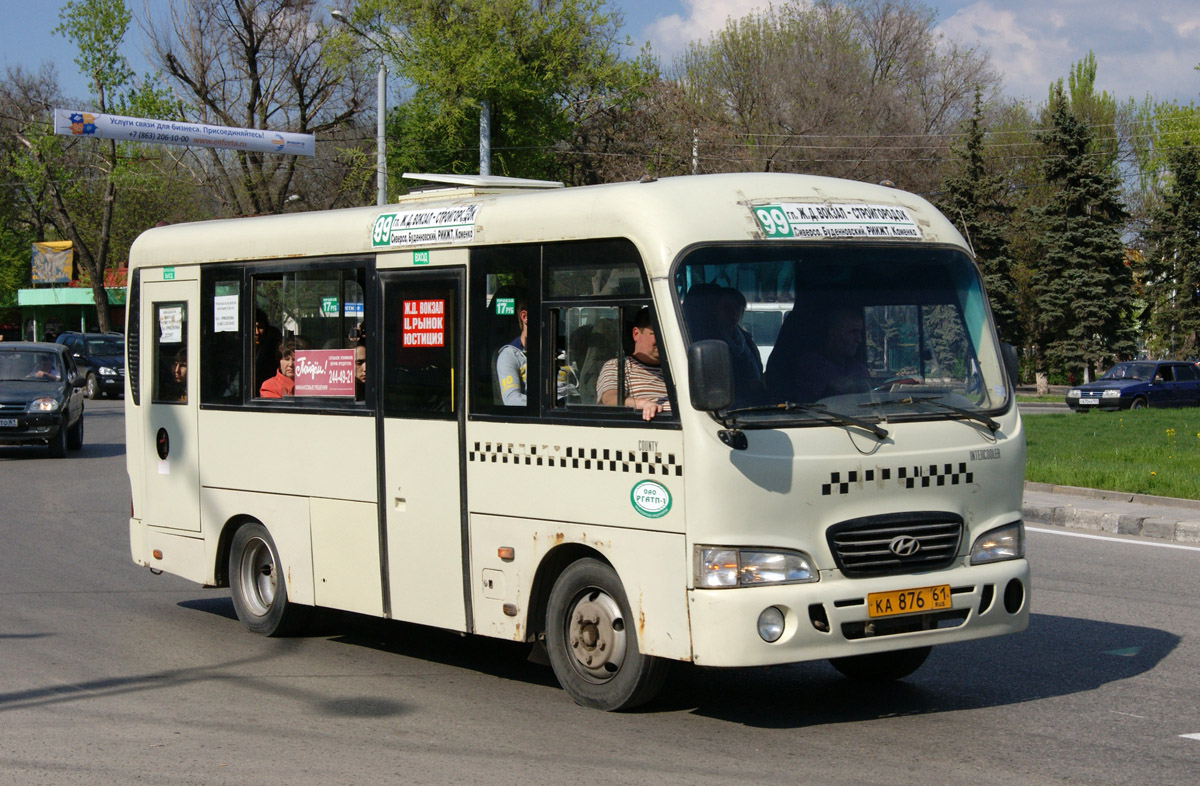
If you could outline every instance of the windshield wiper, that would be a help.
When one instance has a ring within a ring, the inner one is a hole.
[[[893,405],[898,404],[914,404],[927,403],[958,414],[968,419],[981,423],[994,432],[1000,427],[999,423],[993,419],[983,414],[955,406],[938,400],[940,396],[911,396],[900,399],[894,399],[883,401],[860,404],[860,407]]]
[[[743,407],[729,410],[723,413],[725,417],[734,416],[732,425],[736,428],[738,414],[778,412],[793,412],[798,411],[810,413],[820,416],[827,422],[836,425],[846,426],[851,425],[862,428],[871,432],[880,439],[888,437],[888,431],[880,426],[875,422],[843,414],[830,411],[826,405],[818,403],[805,403],[783,402],[779,404]]]

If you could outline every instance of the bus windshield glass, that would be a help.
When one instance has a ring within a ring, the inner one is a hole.
[[[735,400],[726,414],[746,426],[817,425],[847,418],[894,421],[911,419],[972,418],[990,422],[986,414],[1006,408],[1008,390],[979,275],[971,260],[959,250],[914,246],[765,244],[704,247],[691,251],[678,265],[674,281],[689,342],[718,339],[730,346]]]

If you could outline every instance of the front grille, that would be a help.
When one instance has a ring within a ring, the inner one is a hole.
[[[28,406],[24,403],[0,403],[0,413],[5,414],[23,414]]]
[[[963,523],[961,516],[942,512],[922,512],[917,513],[889,514],[850,520],[833,525],[827,532],[828,542],[837,564],[847,577],[856,578],[893,575],[944,568],[952,562],[957,554],[962,537]]]

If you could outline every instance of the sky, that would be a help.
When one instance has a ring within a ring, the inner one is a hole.
[[[1150,97],[1187,103],[1200,100],[1200,72],[1193,69],[1200,61],[1200,1],[1191,0],[925,0],[925,4],[937,12],[937,31],[953,42],[989,51],[993,65],[1002,73],[1005,94],[1037,104],[1046,100],[1050,82],[1066,77],[1071,66],[1093,51],[1098,61],[1097,87],[1120,99]],[[768,7],[768,0],[608,0],[625,15],[625,31],[638,45],[648,41],[659,58],[667,63],[692,40],[704,40],[731,18]],[[0,0],[5,22],[0,27],[0,66],[18,66],[35,69],[45,62],[54,63],[65,94],[85,98],[89,89],[73,61],[74,55],[67,41],[51,32],[57,23],[61,0]],[[136,51],[142,44],[141,33],[135,29],[127,36],[127,56],[139,74],[150,70],[147,61]],[[141,10],[141,2],[127,0],[127,7]]]

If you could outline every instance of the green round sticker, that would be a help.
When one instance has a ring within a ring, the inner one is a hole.
[[[666,487],[654,481],[644,480],[637,483],[631,491],[631,502],[637,511],[644,516],[651,518],[658,518],[664,516],[671,508],[671,496]]]

